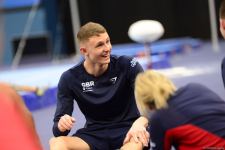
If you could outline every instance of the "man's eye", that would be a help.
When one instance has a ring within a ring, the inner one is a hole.
[[[97,47],[100,47],[104,44],[98,44]]]

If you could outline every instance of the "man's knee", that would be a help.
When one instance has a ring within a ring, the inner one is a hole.
[[[141,142],[135,143],[137,142],[130,142],[126,144],[121,147],[120,150],[131,150],[129,149],[138,150],[142,150],[143,148],[143,146]]]
[[[51,149],[55,147],[65,147],[66,146],[64,140],[63,141],[62,137],[53,137],[49,140],[49,144]]]

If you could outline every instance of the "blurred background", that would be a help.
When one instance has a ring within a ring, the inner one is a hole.
[[[131,24],[139,20],[157,20],[163,25],[165,32],[159,40],[150,43],[152,60],[152,68],[167,74],[179,87],[190,82],[199,82],[207,86],[223,97],[225,97],[221,74],[221,63],[222,59],[225,55],[225,44],[219,32],[219,18],[218,13],[221,0],[151,0],[143,0],[139,1],[133,0],[72,0],[0,0],[0,81],[18,85],[34,86],[40,88],[43,92],[39,95],[35,93],[25,91],[20,93],[23,97],[26,104],[32,112],[35,119],[37,130],[41,140],[44,149],[48,149],[48,141],[52,134],[53,114],[54,116],[58,80],[63,71],[76,64],[81,58],[75,37],[80,26],[89,21],[97,22],[106,27],[110,36],[113,47],[112,53],[119,55],[128,55],[136,57],[146,70],[148,68],[146,63],[142,56],[144,49],[144,44],[136,43],[129,38],[128,34],[128,30]],[[73,131],[83,126],[85,120],[75,104],[74,115],[78,121]]]

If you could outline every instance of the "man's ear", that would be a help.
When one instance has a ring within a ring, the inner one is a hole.
[[[80,49],[80,53],[83,55],[85,55],[87,51],[86,48],[82,47]]]

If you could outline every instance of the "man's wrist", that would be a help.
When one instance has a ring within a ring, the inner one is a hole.
[[[146,128],[148,127],[148,119],[146,117],[142,116],[140,116],[133,124],[132,126],[142,126]]]

